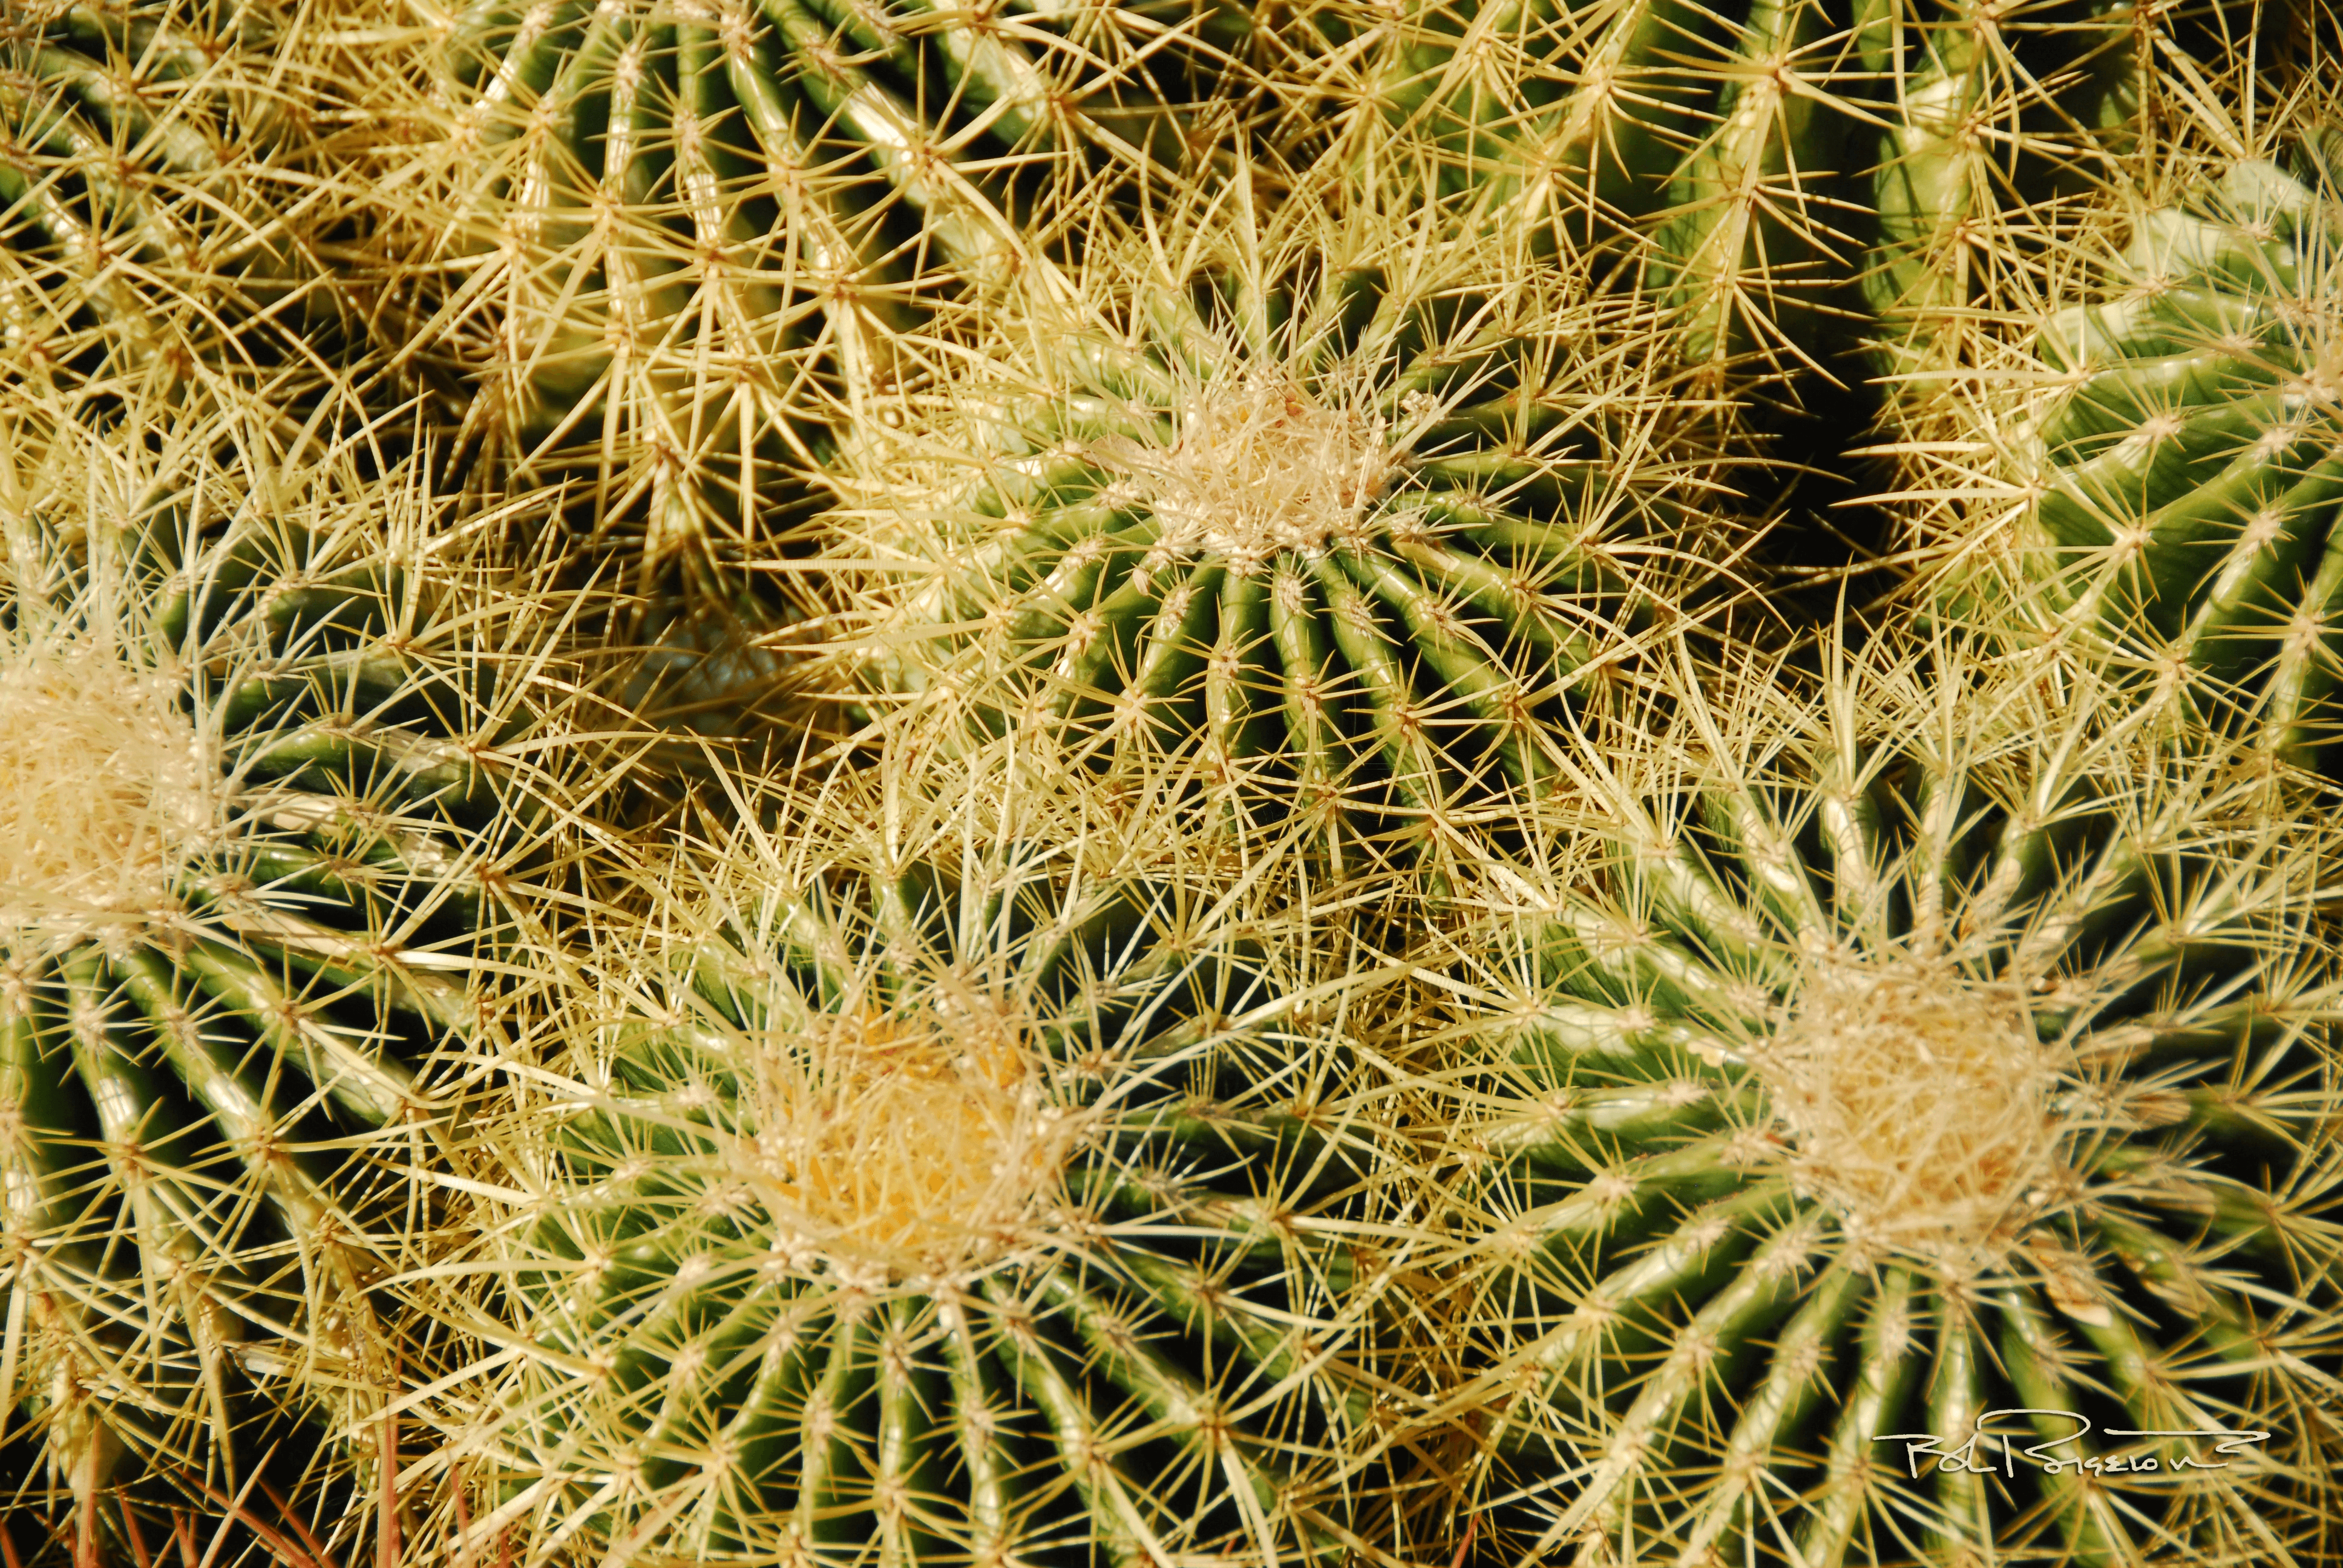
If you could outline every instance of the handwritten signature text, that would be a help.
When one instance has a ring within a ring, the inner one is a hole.
[[[1958,1442],[1940,1434],[1910,1432],[1881,1434],[1874,1442],[1903,1442],[1908,1474],[1916,1479],[1927,1460],[1940,1473],[2011,1475],[2022,1464],[2052,1475],[2086,1472],[2093,1475],[2160,1473],[2228,1468],[2231,1459],[2268,1440],[2269,1432],[2222,1429],[2099,1429],[2102,1436],[2134,1452],[2083,1453],[2077,1447],[2096,1428],[2089,1417],[2066,1410],[2011,1408],[1985,1411],[1967,1437]],[[2004,1420],[2025,1422],[2024,1428],[1995,1425]],[[2164,1440],[2162,1452],[2135,1451],[2157,1445],[2155,1440]]]

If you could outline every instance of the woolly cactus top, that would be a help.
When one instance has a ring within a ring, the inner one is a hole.
[[[1483,1368],[1458,1407],[1503,1412],[1491,1445],[1490,1506],[1523,1563],[1646,1550],[1822,1563],[1861,1559],[1891,1516],[1909,1520],[1921,1562],[1958,1564],[2039,1526],[2047,1548],[2125,1561],[2147,1539],[2184,1538],[2211,1555],[2257,1533],[2306,1551],[2333,1507],[2334,1428],[2307,1413],[2332,1383],[2337,1355],[2336,979],[2314,909],[2332,834],[2278,809],[2279,786],[2234,757],[2157,746],[2145,709],[2046,695],[2027,665],[1994,669],[1948,636],[1918,649],[1885,636],[1803,699],[1778,670],[1682,688],[1666,720],[1584,774],[1593,865],[1566,845],[1493,867],[1482,896],[1500,912],[1442,945],[1464,1015],[1445,1135],[1488,1181],[1460,1251],[1452,1321]],[[2230,1465],[2137,1467],[2139,1434],[2221,1431],[2268,1444]],[[1909,1438],[1946,1455],[1985,1429],[2038,1461],[1996,1479],[1887,1446]]]
[[[11,738],[0,794],[0,927],[45,936],[63,931],[84,935],[104,920],[137,917],[166,899],[191,841],[199,843],[215,828],[216,759],[176,700],[177,682],[126,664],[102,648],[19,646],[13,637],[0,656],[0,733]]]
[[[158,380],[174,417],[135,444],[35,404],[17,403],[0,424],[0,1241],[15,1319],[5,1397],[38,1422],[47,1467],[85,1500],[102,1486],[195,1485],[256,1462],[242,1437],[278,1402],[259,1390],[289,1373],[344,1413],[383,1396],[392,1366],[371,1289],[427,1240],[429,1205],[388,1172],[441,1141],[452,1097],[441,1068],[487,1042],[490,998],[544,930],[536,876],[569,749],[533,680],[545,635],[499,568],[467,573],[458,541],[425,542],[408,480],[252,401],[182,400]],[[278,1480],[336,1458],[312,1443]]]
[[[1510,792],[1534,797],[1568,768],[1562,733],[1615,681],[1629,682],[1645,637],[1710,600],[1738,534],[1711,409],[1684,392],[1653,312],[1597,293],[1566,264],[1532,267],[1496,283],[1419,215],[1262,204],[1242,185],[1091,263],[1079,302],[1037,290],[998,312],[989,355],[905,400],[898,427],[867,427],[839,479],[837,581],[852,591],[833,650],[880,726],[933,729],[947,747],[1031,715],[1059,722],[1074,752],[1134,778],[1184,777],[1213,807],[1264,819],[1297,814],[1378,858],[1448,852],[1455,813]]]
[[[1283,551],[1313,557],[1337,547],[1360,548],[1380,531],[1371,510],[1399,475],[1405,454],[1404,438],[1368,397],[1305,386],[1273,367],[1205,385],[1171,410],[1170,429],[1151,444],[1111,433],[1089,443],[1088,453],[1124,479],[1101,493],[1110,501],[1134,501],[1147,506],[1162,525],[1156,548],[1172,556],[1214,555],[1251,571]]]
[[[840,1274],[881,1282],[890,1278],[950,1279],[982,1268],[1025,1232],[1055,1192],[1082,1126],[1078,1113],[1046,1098],[1047,1078],[1016,1021],[989,999],[967,997],[939,1004],[926,1020],[840,1018],[756,1052],[749,1124],[733,1160],[745,1188],[786,1222],[785,1251],[826,1258]]]
[[[437,1407],[458,1442],[488,1432],[483,1461],[507,1478],[502,1520],[530,1513],[563,1538],[583,1531],[629,1554],[673,1527],[696,1554],[760,1560],[877,1539],[906,1563],[1008,1560],[1071,1548],[1133,1563],[1239,1541],[1246,1558],[1329,1551],[1378,1445],[1368,1389],[1381,1360],[1371,1308],[1417,1238],[1404,1200],[1387,1199],[1373,1155],[1392,1140],[1347,1020],[1370,1010],[1388,966],[1322,964],[1274,900],[1191,855],[1169,815],[1106,813],[1034,756],[1031,770],[927,762],[832,781],[816,799],[764,801],[775,823],[721,822],[657,870],[650,923],[612,922],[588,957],[601,986],[548,1020],[547,1068],[482,1122],[497,1198],[472,1265],[452,1260],[427,1294],[454,1336],[494,1318],[526,1352],[447,1366]]]
[[[1986,1255],[2027,1227],[2058,1184],[2063,1126],[2053,1106],[2063,1052],[2040,1040],[2021,987],[1968,978],[1943,961],[1906,960],[1870,964],[1827,962],[1795,986],[1796,1004],[1780,1029],[1749,1053],[1752,1077],[1764,1086],[1788,1145],[1790,1177],[1836,1212],[1851,1250],[1879,1257],[1903,1252],[1967,1258]]]

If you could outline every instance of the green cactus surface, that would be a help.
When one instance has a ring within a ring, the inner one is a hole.
[[[2343,425],[2332,380],[2338,340],[2332,259],[2343,220],[2323,156],[2308,142],[2296,175],[2268,159],[2237,163],[2193,200],[2140,214],[2114,263],[2076,288],[2083,302],[2056,306],[2029,335],[2027,362],[2003,377],[1979,376],[1992,402],[1996,378],[2017,384],[2022,400],[2014,417],[1985,406],[1972,411],[1984,439],[1949,456],[1916,453],[1915,490],[1956,498],[1956,510],[1920,518],[1949,561],[1946,581],[1956,613],[2015,619],[2022,633],[2057,636],[2136,673],[2138,687],[2178,704],[2191,728],[2217,736],[2248,733],[2271,751],[2311,767],[2326,767],[2338,728],[2334,701],[2343,665]]]
[[[507,417],[539,457],[568,447],[598,463],[600,526],[648,508],[644,548],[657,561],[688,550],[720,556],[758,531],[777,484],[827,453],[826,419],[864,417],[874,392],[927,373],[917,342],[940,307],[1024,276],[1056,276],[1069,236],[1097,220],[1106,195],[1163,184],[1249,113],[1252,20],[1243,9],[1173,2],[1059,9],[925,0],[719,0],[709,3],[481,0],[462,11],[443,46],[446,131],[424,185],[441,194],[418,212],[426,244],[469,254],[436,331],[486,337]]]
[[[1756,352],[1784,365],[1815,360],[1817,302],[1849,272],[1861,238],[1850,226],[1849,95],[1863,96],[1852,20],[1840,6],[1795,0],[1714,8],[1666,0],[1607,0],[1592,5],[1411,4],[1377,31],[1386,46],[1372,66],[1350,155],[1373,182],[1415,173],[1458,206],[1460,222],[1524,231],[1544,245],[1600,243],[1635,235],[1652,290],[1676,316],[1684,351],[1694,362],[1714,366]]]
[[[1136,829],[1117,844],[1097,813],[1011,809],[992,827],[969,826],[1000,790],[973,781],[925,804],[904,769],[762,828],[737,828],[664,869],[653,957],[612,934],[607,982],[558,1033],[544,1087],[489,1131],[515,1151],[498,1179],[513,1191],[478,1264],[518,1355],[489,1355],[447,1429],[480,1452],[471,1473],[500,1482],[479,1529],[524,1528],[546,1548],[577,1535],[619,1558],[1123,1563],[1338,1561],[1381,1507],[1374,1302],[1408,1250],[1411,1229],[1377,1210],[1389,1132],[1370,1113],[1350,1032],[1375,971],[1300,972],[1302,927],[1259,916],[1242,883],[1213,887]]]
[[[1911,371],[1912,340],[1995,298],[1995,284],[2026,260],[2013,236],[2104,144],[2133,135],[2145,55],[2172,41],[2175,19],[2092,0],[1980,6],[1887,0],[1771,0],[1717,7],[1664,0],[1603,0],[1603,4],[1410,5],[1359,27],[1378,39],[1345,153],[1374,182],[1413,176],[1443,193],[1463,223],[1509,227],[1546,245],[1626,240],[1641,282],[1674,313],[1684,355],[1717,372],[1822,372],[1844,381]]]
[[[537,730],[531,627],[491,592],[435,586],[413,472],[376,472],[347,447],[270,454],[278,422],[266,408],[148,426],[139,447],[75,421],[9,415],[0,510],[6,542],[0,691],[0,1259],[6,1281],[5,1402],[36,1420],[53,1474],[86,1505],[95,1489],[166,1472],[182,1485],[232,1496],[260,1462],[241,1432],[271,1410],[354,1410],[387,1396],[395,1353],[379,1334],[371,1292],[432,1236],[429,1204],[410,1202],[400,1171],[434,1155],[447,1130],[446,1071],[480,1045],[478,1000],[542,926],[527,872],[545,840],[555,749]]]
[[[2197,23],[2230,21],[2221,6],[2158,15],[2106,0],[2018,6],[1946,5],[1924,20],[1890,6],[1870,8],[1858,22],[1861,67],[1893,85],[1873,157],[1863,164],[1875,225],[1861,283],[1870,317],[1874,367],[1887,377],[1916,377],[1966,360],[1974,321],[2026,298],[2056,208],[2087,190],[2109,156],[2127,151],[2167,114],[2160,61],[2181,58],[2183,80],[2204,81],[2187,46],[2205,52]],[[2202,63],[2218,75],[2235,65],[2217,56]]]
[[[216,360],[286,357],[286,342],[344,329],[310,246],[343,212],[328,182],[300,177],[299,164],[331,102],[332,87],[307,68],[299,33],[266,0],[116,0],[112,3],[15,5],[0,20],[0,334],[10,371],[37,384],[62,370],[165,367],[191,354]]]
[[[2343,1554],[2343,0],[0,0],[0,1568],[2330,1568]]]
[[[931,421],[871,443],[880,460],[854,475],[833,555],[874,565],[866,622],[849,647],[863,678],[999,728],[1029,719],[1062,725],[1074,755],[1150,778],[1173,773],[1225,799],[1260,789],[1349,836],[1439,844],[1455,837],[1458,817],[1495,799],[1533,798],[1554,778],[1574,711],[1629,664],[1645,630],[1673,622],[1701,579],[1700,551],[1730,555],[1736,505],[1702,437],[1701,409],[1654,365],[1649,315],[1587,300],[1566,276],[1546,272],[1493,289],[1455,280],[1426,231],[1357,237],[1383,220],[1362,217],[1331,237],[1322,210],[1307,205],[1277,233],[1214,219],[1184,271],[1152,250],[1080,318],[1036,312],[993,355],[1007,373],[958,386]]]
[[[2334,979],[2316,910],[2331,841],[2272,807],[2267,778],[2140,746],[2137,710],[2057,705],[2036,681],[1976,677],[1944,645],[1835,665],[1810,700],[1780,678],[1684,693],[1677,721],[1587,791],[1603,811],[1491,882],[1491,916],[1455,942],[1461,1047],[1450,1119],[1458,1155],[1488,1176],[1455,1262],[1455,1321],[1483,1369],[1444,1408],[1480,1432],[1492,1460],[1483,1522],[1513,1528],[1508,1560],[1528,1563],[2301,1563],[2328,1560],[2340,1524],[2336,1382],[2342,1364]]]

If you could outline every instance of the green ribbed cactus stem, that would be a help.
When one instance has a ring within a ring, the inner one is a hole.
[[[1916,487],[1956,498],[1916,515],[1936,544],[1951,547],[1946,605],[2060,650],[2128,671],[2133,697],[2173,713],[2182,730],[2252,736],[2268,754],[2318,770],[2332,768],[2343,587],[2343,542],[2333,528],[2343,505],[2343,436],[2331,261],[2343,229],[2336,186],[2316,137],[2304,138],[2294,174],[2274,160],[2243,160],[2178,204],[2137,214],[2122,249],[2031,321],[2003,326],[2028,358],[2007,390],[1986,385],[1974,407],[1981,428],[1998,433],[1983,461],[1917,457]]]
[[[2124,153],[2139,135],[2157,28],[2128,4],[2054,5],[2032,15],[2001,6],[1958,7],[1923,24],[1890,0],[1877,0],[1861,21],[1863,66],[1900,84],[1879,138],[1871,189],[1876,229],[1861,286],[1874,320],[1873,367],[1883,377],[1913,379],[1922,399],[1945,375],[1974,365],[1977,316],[2020,305],[2033,291],[2025,276],[2047,230],[2056,197],[2073,194],[2074,170],[2059,168],[2058,150],[2077,167]]]
[[[1590,299],[1571,275],[1548,268],[1486,287],[1468,259],[1448,263],[1411,213],[1353,214],[1337,226],[1306,199],[1256,226],[1240,191],[1238,211],[1089,272],[1094,297],[1071,317],[1047,302],[1003,316],[990,364],[869,444],[833,519],[840,571],[865,571],[860,624],[839,640],[885,724],[1051,725],[1075,756],[1111,777],[1171,779],[1255,825],[1289,811],[1347,855],[1453,846],[1474,809],[1535,799],[1568,769],[1572,724],[1631,672],[1641,635],[1677,619],[1735,547],[1733,501],[1697,402],[1649,362],[1661,323],[1634,303]]]
[[[2343,1097],[2334,970],[2318,903],[2333,834],[2230,759],[2172,755],[2125,705],[2086,685],[2066,703],[2026,669],[1995,677],[1947,638],[1925,647],[1885,633],[1865,654],[1832,659],[1812,692],[1735,670],[1684,690],[1648,742],[1619,751],[1584,796],[1594,809],[1486,886],[1492,914],[1446,940],[1456,1019],[1450,1089],[1423,1114],[1467,1175],[1444,1316],[1481,1369],[1440,1406],[1487,1435],[1482,1513],[1516,1563],[2144,1563],[2316,1560],[2343,1521],[2343,1433],[2327,1412],[2343,1359],[2343,1179],[2330,1151]]]
[[[1637,185],[1673,165],[1674,154],[1659,151],[1662,137],[1691,129],[1690,91],[1655,90],[1660,50],[1693,20],[1688,8],[1662,0],[1618,0],[1589,14],[1592,39],[1574,59],[1584,88],[1574,93],[1542,76],[1533,65],[1564,45],[1567,35],[1549,6],[1518,4],[1476,7],[1421,6],[1403,15],[1370,83],[1369,112],[1356,127],[1368,140],[1350,154],[1361,161],[1360,178],[1376,186],[1428,157],[1418,176],[1443,196],[1463,196],[1474,219],[1490,225],[1520,212],[1536,225],[1550,202],[1586,202],[1629,212],[1649,205]],[[1581,213],[1574,233],[1584,236],[1589,213]]]
[[[1658,0],[1605,0],[1583,6],[1414,5],[1374,24],[1363,6],[1354,28],[1381,45],[1363,68],[1343,152],[1363,187],[1412,185],[1439,195],[1466,228],[1503,235],[1540,254],[1590,246],[1614,251],[1678,313],[1682,352],[1727,387],[1914,378],[1957,354],[1976,311],[2008,308],[2050,245],[2059,210],[2152,124],[2201,109],[2207,76],[2227,80],[2234,63],[2217,55],[2167,69],[2162,52],[2207,49],[2234,15],[2181,18],[2108,0],[2032,0],[2016,6],[1861,0],[1769,0],[1710,9]]]
[[[481,1005],[542,933],[528,874],[556,816],[558,758],[529,692],[543,629],[518,612],[531,605],[430,570],[413,470],[375,471],[367,446],[273,457],[274,410],[216,411],[201,421],[161,406],[103,436],[69,418],[10,414],[0,507],[6,531],[0,695],[0,1244],[8,1309],[5,1405],[35,1421],[52,1475],[88,1509],[93,1488],[161,1483],[233,1496],[264,1461],[248,1441],[275,1413],[353,1412],[390,1396],[396,1356],[378,1318],[377,1286],[431,1241],[437,1203],[400,1174],[444,1157],[455,1077],[489,1037]],[[339,1443],[301,1449],[329,1470]]]
[[[1590,7],[1416,5],[1380,30],[1390,42],[1370,76],[1348,154],[1369,187],[1415,177],[1455,207],[1468,226],[1526,239],[1538,253],[1631,240],[1680,320],[1683,353],[1717,376],[1762,362],[1773,373],[1818,359],[1828,318],[1819,315],[1846,270],[1846,153],[1850,95],[1859,96],[1848,22],[1835,8],[1803,0],[1709,11],[1664,0],[1609,0]]]
[[[931,374],[931,344],[971,297],[1049,280],[1132,189],[1174,189],[1262,95],[1252,14],[1226,7],[1143,5],[1059,10],[932,0],[881,5],[808,0],[478,1],[464,9],[442,44],[438,102],[397,111],[435,126],[408,219],[419,250],[458,269],[443,308],[420,337],[454,343],[495,392],[475,418],[505,421],[531,470],[594,472],[596,528],[639,528],[649,587],[677,558],[736,562],[803,472],[827,464],[830,420],[867,421],[899,384]]]
[[[1380,1454],[1378,1305],[1414,1239],[1407,1214],[1383,1211],[1393,1141],[1372,1071],[1353,1044],[1383,971],[1342,958],[1340,929],[1307,930],[1182,860],[1173,823],[1147,815],[1113,826],[1092,799],[1051,800],[904,760],[819,799],[782,805],[769,827],[729,826],[658,870],[653,932],[608,931],[528,1092],[482,1136],[516,1154],[497,1178],[508,1207],[471,1261],[446,1262],[451,1331],[494,1321],[481,1363],[446,1372],[443,1428],[497,1487],[470,1514],[485,1539],[719,1561],[840,1563],[873,1551],[894,1562],[1338,1562],[1389,1507]]]
[[[283,361],[341,341],[353,330],[330,275],[312,249],[344,214],[334,182],[307,166],[334,88],[317,74],[302,34],[263,0],[136,0],[18,7],[0,24],[0,354],[35,386],[64,371],[105,377],[110,371],[183,376],[191,357],[226,365]]]
[[[1721,65],[1714,125],[1678,166],[1669,183],[1667,216],[1654,235],[1655,264],[1680,318],[1685,357],[1721,374],[1735,361],[1755,357],[1778,367],[1821,366],[1827,319],[1815,312],[1839,269],[1832,265],[1847,242],[1828,206],[1835,178],[1843,174],[1847,124],[1834,96],[1849,68],[1849,35],[1816,0],[1757,0],[1734,26],[1733,53]]]
[[[1703,28],[1693,8],[1669,0],[1607,0],[1565,16],[1548,5],[1412,5],[1381,30],[1389,40],[1368,81],[1366,110],[1353,129],[1365,144],[1352,150],[1363,182],[1376,187],[1413,169],[1443,197],[1462,197],[1473,220],[1496,226],[1511,216],[1536,228],[1560,216],[1578,241],[1602,235],[1605,214],[1647,216],[1662,200],[1661,185],[1698,128],[1699,88],[1667,79],[1666,52]]]
[[[1974,25],[1956,25],[1923,36],[1919,65],[1901,95],[1899,122],[1887,130],[1875,190],[1880,259],[1865,279],[1866,300],[1881,317],[1892,321],[1936,314],[1969,299],[1968,269],[1975,257],[1968,226],[1997,205],[1996,151],[1987,136],[1986,99],[1994,53]],[[1868,20],[1864,63],[1870,70],[1885,72],[1902,65],[1902,8],[1883,4]]]

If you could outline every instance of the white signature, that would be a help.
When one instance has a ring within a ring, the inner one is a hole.
[[[1969,1437],[1956,1444],[1938,1434],[1912,1432],[1882,1434],[1873,1441],[1905,1442],[1908,1475],[1917,1478],[1923,1459],[1934,1459],[1936,1470],[1950,1473],[2011,1475],[2021,1462],[2054,1476],[2069,1471],[2094,1474],[2144,1473],[2228,1468],[2228,1458],[2268,1440],[2269,1432],[2222,1429],[2103,1429],[2109,1439],[2195,1440],[2178,1443],[2181,1452],[2094,1454],[2063,1452],[2094,1430],[2094,1422],[2076,1411],[2011,1407],[1986,1411],[1979,1417]],[[2037,1418],[2025,1432],[1994,1429],[1993,1422],[2003,1417]],[[2041,1436],[2041,1417],[2072,1422],[2074,1429],[2061,1435]],[[2217,1461],[2199,1458],[2197,1443],[2208,1440]],[[2022,1434],[2036,1440],[2021,1447],[2013,1441]]]

